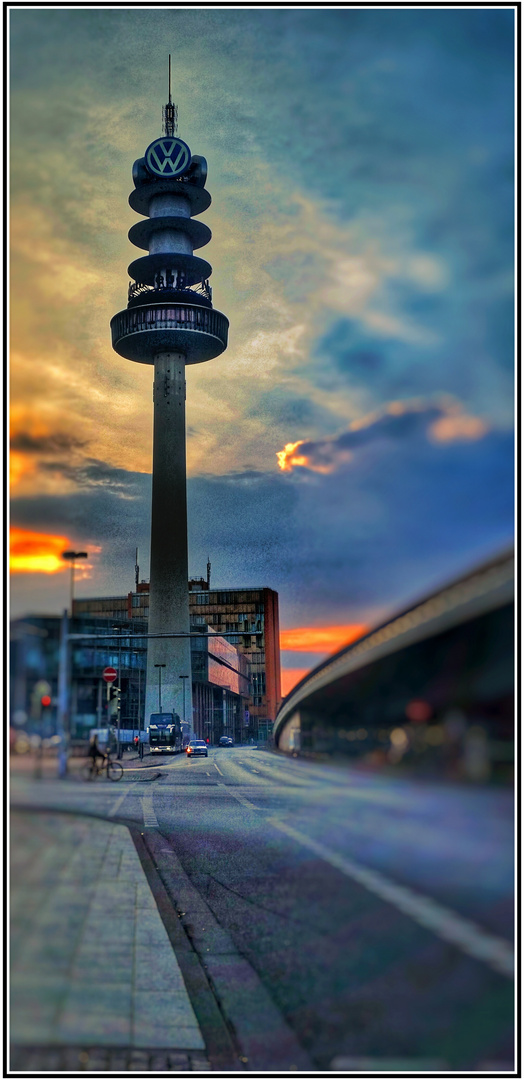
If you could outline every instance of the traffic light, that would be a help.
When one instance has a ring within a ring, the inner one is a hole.
[[[32,689],[30,700],[30,716],[33,721],[39,723],[42,717],[42,707],[48,707],[51,703],[51,688],[50,683],[42,679],[36,682]],[[48,699],[48,705],[45,704],[45,699]]]
[[[111,714],[118,714],[120,711],[120,703],[121,689],[113,684],[110,688],[109,694],[110,710]]]

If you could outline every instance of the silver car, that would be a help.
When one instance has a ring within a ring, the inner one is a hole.
[[[208,750],[206,742],[201,740],[194,740],[190,741],[186,749],[188,757],[199,755],[208,756]]]

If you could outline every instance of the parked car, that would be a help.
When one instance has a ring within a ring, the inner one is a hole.
[[[218,745],[223,747],[230,746],[234,746],[234,741],[231,737],[222,736],[219,740],[219,741]]]
[[[190,741],[186,749],[187,756],[202,755],[208,757],[208,750],[206,742],[198,740]]]

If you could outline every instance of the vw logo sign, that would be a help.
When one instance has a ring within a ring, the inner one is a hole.
[[[181,138],[168,136],[156,139],[147,149],[145,155],[145,163],[149,172],[164,179],[174,178],[183,174],[187,169],[191,160],[191,152],[187,144]]]

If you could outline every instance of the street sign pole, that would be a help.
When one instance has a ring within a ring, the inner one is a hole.
[[[60,629],[58,689],[57,730],[60,738],[58,764],[58,778],[65,778],[67,774],[69,743],[68,735],[69,705],[69,674],[68,670],[69,660],[68,613],[64,610]]]
[[[102,679],[106,682],[107,692],[106,690],[107,714],[107,726],[110,727],[110,702],[111,698],[110,696],[111,686],[117,678],[117,672],[114,668],[109,666],[104,669],[102,673]]]
[[[97,725],[100,729],[102,726],[102,681],[99,677],[98,681],[97,694]]]
[[[121,641],[119,637],[118,642],[118,684],[117,707],[117,758],[121,759],[122,755],[121,740]]]

